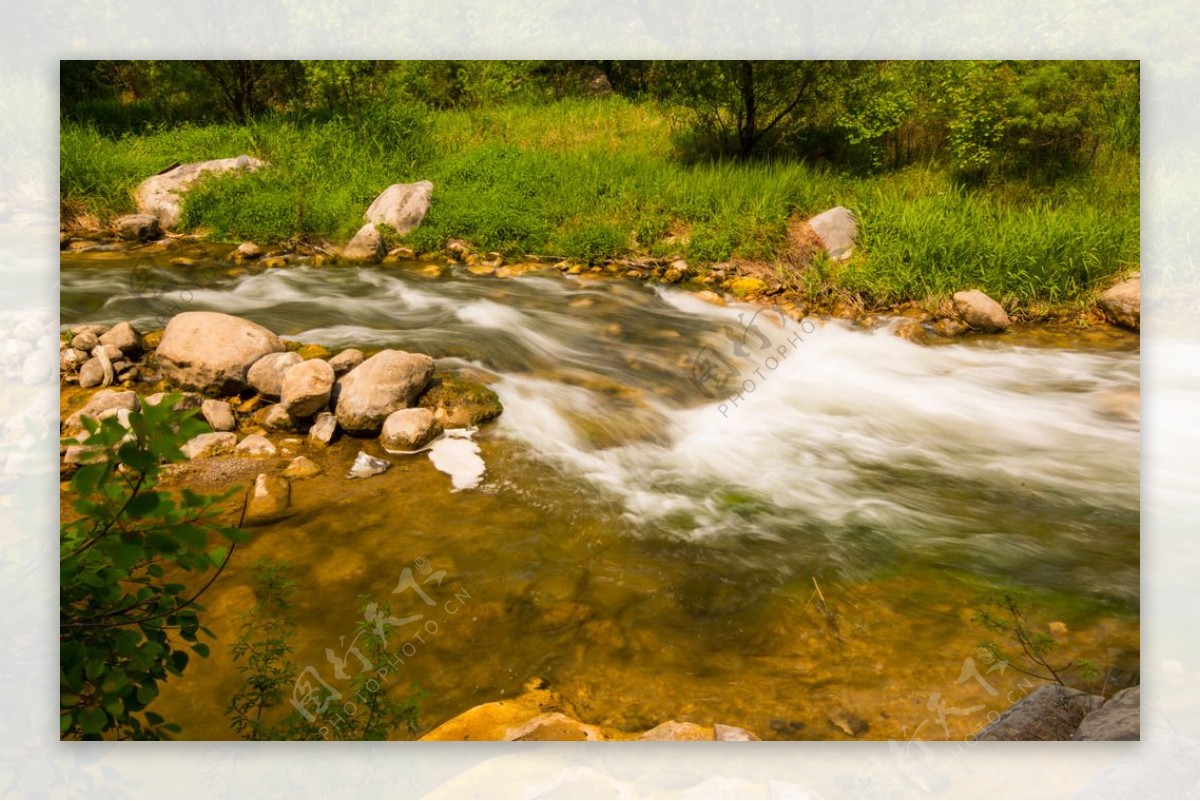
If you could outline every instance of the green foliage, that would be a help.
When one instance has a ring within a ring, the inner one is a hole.
[[[417,731],[419,723],[419,701],[425,694],[414,686],[412,693],[401,699],[392,698],[389,694],[386,682],[378,680],[375,672],[366,671],[356,674],[346,695],[359,705],[354,714],[348,717],[346,726],[334,729],[335,739],[378,741],[387,740],[392,732],[402,729],[410,736]],[[371,623],[364,619],[358,623],[355,634],[359,649],[372,665],[381,666],[391,659],[386,642]],[[376,613],[386,619],[391,616],[390,605],[385,602],[378,605]]]
[[[243,675],[243,684],[231,699],[225,711],[233,729],[245,740],[298,739],[287,735],[298,731],[302,723],[297,713],[278,726],[269,726],[264,719],[264,714],[281,704],[290,690],[297,671],[290,659],[295,626],[292,610],[296,583],[290,576],[290,564],[260,560],[250,566],[257,600],[252,608],[242,613],[238,628],[238,635],[230,650],[238,671]]]
[[[972,621],[990,632],[1000,635],[1005,641],[1000,644],[990,640],[981,644],[998,659],[1002,659],[1020,673],[1067,687],[1073,672],[1079,672],[1080,665],[1074,660],[1056,664],[1051,656],[1057,644],[1049,633],[1033,627],[1028,620],[1028,603],[1019,595],[1010,591],[983,598]],[[1080,678],[1094,678],[1097,672],[1093,663],[1086,662]],[[1010,654],[1007,650],[1015,645],[1019,650]]]
[[[159,405],[128,414],[128,430],[115,415],[98,423],[86,417],[85,462],[70,479],[76,517],[60,527],[60,733],[66,739],[159,739],[180,730],[147,708],[169,676],[182,674],[193,654],[208,657],[209,648],[199,637],[212,634],[200,626],[197,600],[217,575],[198,588],[187,581],[215,569],[218,575],[244,534],[238,528],[219,524],[220,504],[230,496],[203,496],[185,489],[177,499],[156,487],[162,464],[181,460],[180,445],[208,428],[190,413],[179,415],[171,410],[178,397],[168,397]]]
[[[860,216],[860,246],[851,262],[787,276],[816,296],[845,291],[877,303],[948,295],[970,284],[1010,305],[1073,302],[1139,262],[1137,65],[1118,62],[881,62],[816,67],[819,103],[801,102],[754,149],[771,159],[681,163],[672,145],[671,119],[690,119],[686,109],[616,96],[547,102],[548,88],[568,73],[543,63],[496,64],[337,62],[306,71],[310,86],[286,113],[267,114],[244,126],[221,125],[164,127],[114,140],[94,128],[65,121],[61,132],[63,206],[105,215],[131,211],[136,182],[173,162],[251,153],[270,161],[270,169],[201,181],[185,200],[184,226],[222,240],[290,241],[295,238],[349,240],[370,200],[389,183],[427,178],[435,183],[434,200],[423,224],[402,241],[420,252],[438,252],[451,237],[511,256],[534,254],[595,263],[632,253],[684,258],[698,264],[736,259],[779,261],[787,254],[786,220],[844,204]],[[475,68],[493,76],[528,70],[521,89],[486,102],[453,100],[446,110],[426,111],[433,101],[397,84],[403,76],[430,81],[449,70],[460,85]],[[672,79],[694,93],[705,73],[716,82],[722,61],[693,77],[675,74],[686,65],[632,64],[627,85],[663,98],[678,98]],[[803,75],[799,66],[768,65],[758,79]],[[620,63],[604,63],[606,75],[620,75]],[[1075,136],[1081,120],[1090,120],[1084,140]]]

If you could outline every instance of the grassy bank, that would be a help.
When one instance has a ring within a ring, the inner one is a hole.
[[[1014,182],[967,188],[935,165],[864,177],[797,163],[682,164],[673,155],[669,116],[657,106],[613,97],[465,112],[378,108],[355,118],[299,123],[276,117],[246,125],[186,126],[113,140],[85,127],[64,123],[61,142],[62,198],[65,213],[89,213],[103,219],[134,210],[132,192],[137,183],[172,163],[250,153],[270,161],[272,169],[202,183],[186,199],[184,226],[220,240],[274,242],[300,237],[344,242],[361,223],[362,210],[389,183],[427,178],[435,183],[434,202],[424,224],[405,240],[418,251],[438,251],[453,236],[481,249],[599,263],[625,254],[680,255],[697,265],[739,259],[773,262],[790,283],[810,293],[852,292],[875,304],[940,296],[971,286],[1014,304],[1065,304],[1084,297],[1139,262],[1137,158],[1102,148],[1087,171],[1045,186]],[[789,215],[809,216],[837,204],[847,206],[860,217],[862,246],[847,264],[816,263],[798,275],[784,260]]]

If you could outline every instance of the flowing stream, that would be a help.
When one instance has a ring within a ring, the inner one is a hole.
[[[257,558],[287,559],[298,577],[296,664],[311,665],[336,687],[326,653],[343,653],[368,601],[391,601],[395,615],[425,614],[423,641],[410,640],[397,695],[414,682],[423,690],[422,732],[476,704],[512,697],[533,676],[544,678],[582,720],[633,733],[669,719],[744,725],[766,739],[890,738],[960,738],[981,727],[1023,678],[978,647],[992,636],[972,621],[980,596],[999,587],[1027,593],[1036,626],[1062,622],[1056,654],[1130,672],[1137,669],[1139,581],[1139,354],[1137,338],[1107,331],[1010,334],[923,347],[898,338],[889,320],[870,330],[835,320],[797,321],[744,304],[713,306],[680,289],[544,272],[500,280],[413,264],[365,268],[173,268],[114,254],[79,254],[62,258],[62,326],[128,319],[145,331],[182,309],[206,309],[240,315],[291,339],[328,346],[417,350],[492,386],[505,412],[473,436],[486,469],[477,486],[456,487],[427,455],[390,456],[391,471],[359,482],[342,478],[360,448],[384,457],[377,443],[343,439],[316,457],[327,472],[293,485],[294,516],[256,531],[207,599],[214,654],[165,687],[159,710],[193,738],[232,738],[222,711],[240,681],[227,652],[240,612],[253,603],[249,565]],[[425,594],[403,591],[405,567],[419,580],[430,572]]]

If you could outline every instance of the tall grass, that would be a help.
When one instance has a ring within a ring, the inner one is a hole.
[[[940,170],[923,166],[874,177],[852,177],[801,163],[682,164],[671,157],[669,115],[655,105],[610,98],[458,112],[380,106],[354,118],[319,122],[274,118],[246,126],[183,127],[113,140],[85,127],[64,122],[62,134],[62,200],[105,216],[133,210],[132,191],[137,182],[172,162],[250,153],[270,161],[271,169],[203,182],[186,197],[184,225],[223,240],[283,241],[297,235],[343,241],[359,226],[365,205],[388,184],[427,178],[435,183],[434,201],[423,225],[406,238],[418,250],[438,250],[451,238],[460,238],[483,250],[562,257],[597,263],[629,253],[678,255],[701,265],[736,258],[770,261],[784,250],[789,215],[810,215],[837,204],[851,208],[861,220],[860,248],[852,260],[803,278],[813,291],[844,289],[879,303],[941,295],[971,286],[1012,302],[1069,302],[1138,261],[1137,158],[1106,152],[1090,172],[1052,186],[1011,183],[965,189]]]

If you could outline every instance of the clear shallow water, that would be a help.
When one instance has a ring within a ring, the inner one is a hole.
[[[476,436],[487,470],[480,489],[459,491],[423,457],[393,457],[400,470],[350,485],[339,478],[361,443],[345,442],[324,455],[328,475],[296,485],[297,516],[259,533],[211,606],[227,632],[253,555],[287,556],[321,600],[302,600],[299,664],[318,663],[361,614],[358,596],[388,595],[400,569],[420,555],[450,565],[445,584],[470,592],[470,618],[447,619],[412,675],[431,693],[422,720],[425,729],[474,704],[512,695],[530,675],[549,679],[585,719],[631,730],[670,718],[742,723],[764,736],[841,737],[826,718],[843,707],[872,722],[869,737],[889,737],[929,716],[926,699],[933,690],[967,692],[958,670],[985,634],[968,622],[975,597],[989,586],[1016,585],[1035,594],[1046,620],[1069,621],[1073,647],[1098,660],[1137,661],[1139,426],[1121,413],[1140,384],[1136,347],[1072,349],[1006,345],[1006,337],[928,348],[835,321],[800,323],[746,306],[712,307],[681,290],[541,274],[503,280],[456,274],[432,279],[411,268],[295,269],[212,275],[198,287],[185,270],[155,268],[132,274],[129,262],[63,258],[62,325],[129,319],[142,329],[184,307],[217,310],[248,317],[292,339],[338,347],[395,347],[431,353],[444,368],[469,367],[500,395],[506,412]],[[192,737],[230,737],[209,697],[228,697],[237,679],[220,652],[164,696]],[[812,603],[815,578],[844,623],[832,628]],[[713,378],[725,374],[729,386],[716,392]],[[977,704],[1003,707],[985,692]],[[780,718],[803,725],[771,729]]]

